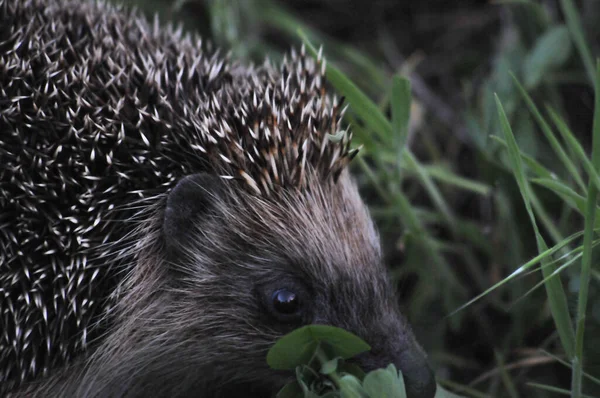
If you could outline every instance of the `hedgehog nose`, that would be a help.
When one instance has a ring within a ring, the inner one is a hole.
[[[361,355],[357,358],[360,364],[366,372],[379,368],[386,368],[390,363],[394,363],[397,369],[401,370],[406,390],[407,398],[434,398],[437,387],[435,378],[426,358],[419,346],[404,349],[398,354],[393,354],[375,349],[370,352]]]
[[[429,365],[426,358],[418,348],[411,348],[404,351],[395,358],[394,362],[397,368],[402,371],[404,381],[408,398],[434,398],[437,387],[434,374]]]

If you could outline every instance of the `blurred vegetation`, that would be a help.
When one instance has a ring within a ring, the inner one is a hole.
[[[600,267],[592,248],[598,243],[596,231],[600,218],[596,213],[597,193],[600,188],[600,122],[594,122],[594,83],[598,80],[595,59],[600,55],[600,1],[589,0],[410,2],[387,0],[127,0],[151,15],[157,12],[163,21],[174,21],[231,51],[233,57],[259,61],[266,56],[276,60],[301,41],[323,47],[328,63],[328,77],[335,90],[346,96],[350,108],[345,121],[352,125],[356,145],[365,145],[353,165],[362,191],[378,223],[391,272],[397,282],[406,312],[436,371],[440,384],[471,397],[538,397],[600,395]],[[498,283],[498,288],[470,301]]]

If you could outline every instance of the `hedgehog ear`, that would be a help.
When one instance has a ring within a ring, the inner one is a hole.
[[[192,238],[191,233],[204,218],[208,217],[215,208],[217,201],[223,200],[225,187],[224,181],[217,176],[205,173],[199,173],[182,178],[169,194],[167,198],[163,222],[163,235],[168,249],[176,249],[187,243]]]

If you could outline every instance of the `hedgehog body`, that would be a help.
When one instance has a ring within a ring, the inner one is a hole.
[[[232,62],[196,39],[170,28],[162,29],[131,11],[104,4],[71,0],[0,0],[0,391],[38,395],[53,391],[72,396],[139,396],[149,393],[172,396],[203,390],[207,396],[227,395],[225,384],[256,387],[263,394],[281,386],[282,375],[271,376],[263,361],[267,348],[294,323],[334,323],[367,337],[376,336],[399,352],[420,352],[408,327],[397,311],[380,260],[379,247],[373,225],[344,167],[357,151],[350,150],[350,134],[340,129],[341,106],[325,92],[324,62],[293,53],[279,68],[272,65],[248,66]],[[327,312],[319,313],[306,309],[294,320],[269,315],[271,294],[281,288],[316,296],[320,287]],[[383,355],[366,359],[366,363],[398,362],[397,358]],[[381,309],[370,314],[361,312],[365,301]],[[342,320],[333,311],[353,312]],[[365,320],[376,319],[377,332]]]

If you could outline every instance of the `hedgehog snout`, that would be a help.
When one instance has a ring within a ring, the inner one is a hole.
[[[365,331],[367,336],[372,336],[366,340],[371,345],[371,350],[362,354],[357,357],[358,364],[367,372],[394,364],[397,369],[402,372],[408,398],[434,398],[437,387],[434,374],[428,362],[427,355],[416,339],[409,324],[403,315],[395,308],[373,318],[369,328]]]
[[[415,343],[408,346],[399,351],[393,352],[388,351],[374,347],[371,351],[359,356],[358,361],[362,368],[367,372],[372,370],[386,367],[392,363],[401,371],[405,385],[408,398],[434,398],[437,388],[434,374],[428,363],[426,356],[420,346]]]
[[[408,398],[434,398],[437,388],[434,374],[428,363],[427,359],[420,347],[416,346],[405,350],[395,357],[393,362],[402,372],[406,388]]]

